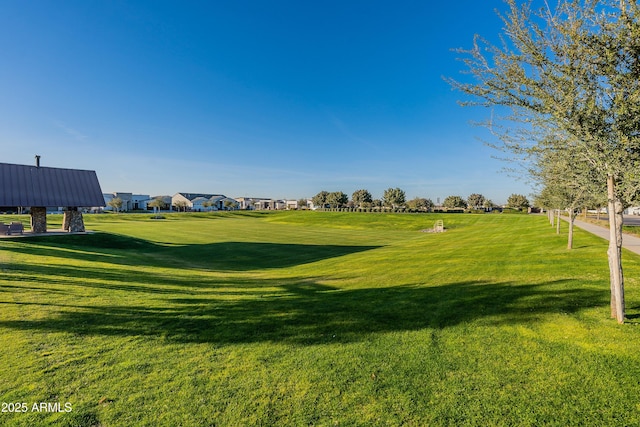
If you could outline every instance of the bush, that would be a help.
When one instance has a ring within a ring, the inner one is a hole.
[[[503,213],[510,214],[528,214],[528,213],[527,209],[522,209],[508,208],[504,208],[503,211]]]

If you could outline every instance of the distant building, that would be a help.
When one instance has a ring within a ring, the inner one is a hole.
[[[118,198],[122,201],[122,205],[119,209],[119,211],[126,211],[130,210],[132,195],[132,193],[120,192],[115,192],[111,193],[103,193],[104,200],[105,206],[104,211],[113,211],[116,209],[108,204],[113,200]]]
[[[286,209],[286,203],[284,200],[264,199],[258,199],[254,204],[254,208],[257,210],[281,210]]]
[[[202,211],[234,210],[240,208],[240,204],[236,200],[229,198],[225,195],[217,194],[189,193],[176,193],[172,198],[172,206],[177,210]]]
[[[244,197],[235,198],[235,199],[238,204],[240,210],[254,210],[255,208],[255,203],[260,200],[262,199],[260,198]]]
[[[152,201],[156,199],[160,199],[164,206],[160,208],[162,209],[160,210],[172,210],[172,196],[164,195],[157,195],[159,196],[154,196],[150,198],[151,199],[147,201],[147,210],[150,210],[149,206],[148,206]]]
[[[235,199],[227,197],[223,197],[225,198],[222,198],[217,201],[220,205],[220,209],[223,210],[236,210],[240,209],[240,205]]]
[[[112,193],[103,193],[104,201],[106,206],[103,210],[110,211],[114,210],[114,207],[109,206],[109,202],[115,198],[119,198],[122,202],[122,207],[118,210],[122,211],[141,210],[147,210],[147,203],[151,200],[149,195],[144,195],[136,194],[125,192],[114,192]]]
[[[148,203],[152,200],[149,195],[133,194],[132,197],[131,201],[132,205],[132,210],[147,210],[147,203]]]
[[[205,197],[196,197],[196,198],[190,201],[190,209],[193,211],[206,211],[211,210],[212,206],[211,204],[210,206],[210,199]]]

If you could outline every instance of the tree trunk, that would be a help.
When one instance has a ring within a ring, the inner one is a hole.
[[[570,251],[573,247],[573,237],[574,223],[576,215],[573,208],[572,207],[569,211],[569,224],[568,241],[568,245],[567,247]]]
[[[548,210],[548,215],[549,221],[552,227],[554,226],[554,224],[555,212],[551,209]]]
[[[609,241],[608,256],[610,271],[611,299],[611,315],[620,323],[624,323],[625,310],[624,303],[624,281],[621,256],[622,242],[622,216],[623,208],[622,203],[617,196],[615,185],[616,185],[614,175],[607,176],[608,213],[610,237]]]
[[[556,233],[559,234],[560,234],[560,216],[561,212],[560,209],[557,209],[556,229]]]

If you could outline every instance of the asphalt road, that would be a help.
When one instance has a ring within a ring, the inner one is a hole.
[[[623,223],[624,225],[633,226],[640,226],[640,216],[636,215],[624,215],[623,218]],[[601,215],[600,218],[602,220],[607,220],[608,222],[608,216],[604,215]]]

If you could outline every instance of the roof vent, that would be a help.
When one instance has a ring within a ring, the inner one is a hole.
[[[40,160],[41,156],[39,155],[35,155],[36,165],[36,167],[40,168]]]

